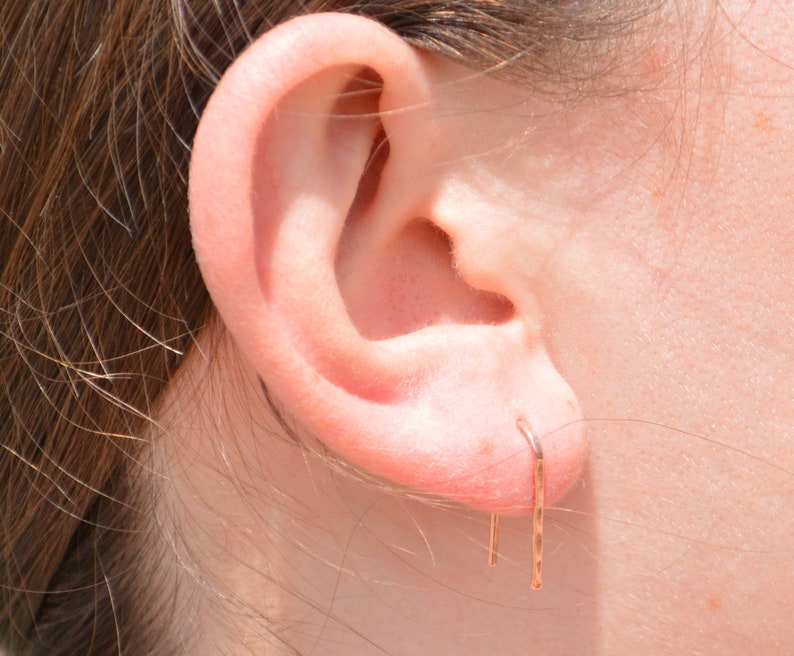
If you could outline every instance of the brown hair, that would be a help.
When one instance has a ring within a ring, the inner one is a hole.
[[[222,72],[253,37],[298,13],[337,9],[371,16],[417,44],[483,69],[497,69],[551,89],[580,90],[583,81],[594,79],[594,62],[607,71],[615,38],[629,34],[652,9],[650,2],[547,0],[380,0],[198,0],[93,2],[89,0],[0,0],[0,267],[2,394],[0,398],[0,482],[2,486],[0,562],[0,640],[18,654],[104,654],[169,653],[168,580],[155,580],[156,531],[151,520],[152,486],[136,484],[145,454],[151,410],[210,314],[211,305],[193,258],[187,217],[186,184],[191,139],[203,106]]]

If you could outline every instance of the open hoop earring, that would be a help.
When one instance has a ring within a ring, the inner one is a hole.
[[[533,450],[535,457],[535,501],[533,513],[532,568],[531,589],[539,591],[542,587],[543,518],[544,514],[544,486],[545,488],[543,451],[539,439],[531,429],[524,419],[518,418],[516,422],[517,427]],[[488,566],[495,567],[497,563],[499,525],[500,516],[492,513],[490,519],[490,528],[488,558]]]

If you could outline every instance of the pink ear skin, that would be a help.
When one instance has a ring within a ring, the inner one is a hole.
[[[194,146],[190,182],[191,221],[198,261],[219,314],[237,344],[271,390],[304,427],[341,456],[369,472],[407,487],[496,513],[525,513],[533,506],[534,455],[515,423],[521,415],[541,438],[545,457],[547,504],[553,504],[577,479],[586,451],[577,399],[546,353],[537,302],[529,289],[516,291],[516,278],[510,268],[488,270],[488,289],[474,289],[450,252],[451,245],[467,243],[467,263],[476,269],[476,232],[483,223],[453,221],[439,214],[433,200],[449,179],[449,169],[438,160],[443,144],[434,143],[433,127],[440,119],[427,57],[375,22],[349,15],[319,14],[292,20],[257,40],[224,75],[202,117]]]

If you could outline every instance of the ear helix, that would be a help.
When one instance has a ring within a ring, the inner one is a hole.
[[[535,458],[534,481],[535,497],[533,514],[532,567],[531,589],[539,591],[542,587],[543,519],[544,511],[544,489],[545,485],[544,472],[544,460],[542,447],[539,439],[531,429],[524,419],[518,418],[516,422],[517,427],[530,445],[534,452]],[[492,513],[490,519],[490,527],[488,561],[490,567],[495,567],[497,563],[499,526],[500,518],[498,514]]]

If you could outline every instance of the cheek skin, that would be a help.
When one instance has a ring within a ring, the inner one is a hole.
[[[539,280],[553,340],[552,357],[580,398],[590,438],[589,488],[598,521],[598,560],[612,593],[601,609],[604,625],[626,628],[652,614],[655,631],[666,631],[666,647],[705,652],[747,653],[763,642],[769,653],[784,652],[792,637],[790,591],[794,583],[790,562],[794,521],[789,504],[794,488],[794,459],[790,428],[794,423],[794,330],[788,317],[794,316],[794,221],[790,218],[794,199],[794,115],[790,100],[794,91],[794,75],[767,54],[780,51],[780,43],[761,52],[746,37],[770,9],[749,15],[738,32],[711,51],[709,67],[690,74],[700,82],[686,88],[686,113],[671,108],[675,132],[657,125],[646,149],[635,153],[616,176],[604,159],[615,153],[602,145],[616,136],[614,130],[588,142],[590,166],[572,169],[585,193],[571,233]],[[626,653],[627,632],[607,631],[616,653]],[[788,25],[784,43],[794,44],[791,22],[779,21],[773,31],[780,38],[781,25]],[[747,625],[767,627],[762,636]],[[680,627],[698,625],[698,635]]]
[[[606,653],[625,653],[633,631],[652,613],[654,633],[662,630],[682,653],[722,645],[721,653],[748,653],[758,646],[757,632],[735,628],[759,622],[774,628],[761,640],[771,654],[792,638],[790,591],[794,583],[790,561],[794,523],[789,502],[794,492],[794,453],[791,447],[794,334],[781,317],[792,316],[794,305],[784,280],[791,280],[792,253],[784,254],[781,238],[762,227],[758,233],[741,220],[728,227],[703,209],[678,239],[665,225],[639,221],[633,234],[592,225],[577,231],[559,253],[544,282],[558,293],[553,302],[546,300],[554,361],[580,398],[589,437],[587,488],[596,521],[597,546],[593,549],[608,590],[600,606],[605,632]],[[679,627],[698,625],[698,636]],[[646,646],[647,634],[636,639]]]

